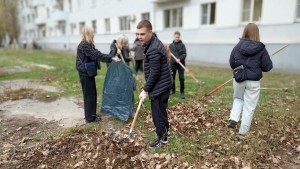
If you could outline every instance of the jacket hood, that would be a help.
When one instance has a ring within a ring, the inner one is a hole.
[[[252,57],[253,56],[265,48],[265,45],[262,43],[258,41],[255,41],[247,39],[240,39],[240,41],[238,45],[238,51],[243,55],[248,57]]]
[[[85,41],[81,41],[79,45],[78,46],[78,50],[82,50],[87,46],[92,46],[90,47],[94,48],[94,45],[92,44],[90,44]]]
[[[173,41],[173,43],[178,44],[183,42],[180,40],[177,42]]]

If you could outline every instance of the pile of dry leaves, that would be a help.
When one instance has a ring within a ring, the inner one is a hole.
[[[197,103],[189,104],[181,104],[181,103],[176,105],[169,108],[168,111],[168,115],[170,126],[170,130],[175,133],[178,134],[186,136],[190,136],[196,134],[204,134],[202,133],[206,131],[204,130],[210,129],[217,126],[220,127],[224,127],[227,125],[227,121],[222,119],[218,117],[218,115],[212,112],[208,111],[208,110]],[[154,131],[152,120],[152,117],[150,112],[147,113],[146,121],[147,127],[149,131]]]
[[[122,143],[109,137],[111,132],[102,132],[98,131],[92,132],[85,132],[81,130],[76,130],[73,135],[66,137],[37,146],[30,151],[29,150],[17,152],[15,153],[21,155],[14,158],[22,162],[15,168],[125,168],[154,168],[158,169],[163,168],[189,168],[190,166],[186,163],[180,163],[179,157],[175,154],[160,153],[152,154],[147,151],[147,146],[143,137],[139,135],[135,135],[132,139],[128,138],[128,134],[124,132],[117,133],[118,139],[122,139]]]

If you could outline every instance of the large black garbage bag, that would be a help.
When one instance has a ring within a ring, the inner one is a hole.
[[[129,117],[134,117],[135,112],[134,109],[134,92],[136,85],[136,83],[132,75],[130,68],[122,62],[113,62],[109,64],[109,65],[105,79],[104,84],[103,90],[102,101],[101,112],[116,116],[119,120],[127,121]]]

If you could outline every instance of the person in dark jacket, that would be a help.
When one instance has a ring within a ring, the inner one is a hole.
[[[116,61],[114,62],[121,61],[117,58],[112,58],[112,56],[114,56],[117,51],[116,47],[111,49],[110,54],[111,55],[107,55],[102,53],[95,48],[94,43],[94,36],[93,29],[89,27],[85,27],[82,32],[82,40],[80,43],[77,48],[76,67],[79,74],[83,95],[84,103],[84,110],[86,123],[95,122],[101,121],[100,120],[100,119],[96,114],[97,98],[97,94],[95,82],[95,78],[88,75],[84,64],[93,61],[98,64],[98,68],[100,69],[100,64],[97,62],[101,61],[103,62],[107,62]]]
[[[135,67],[135,73],[137,74],[139,70],[142,72],[143,72],[143,68],[144,52],[144,48],[141,43],[138,39],[139,38],[136,38],[133,45],[132,51],[134,51]]]
[[[129,46],[128,41],[129,41],[127,36],[123,34],[120,34],[117,39],[118,40],[113,40],[113,42],[111,44],[111,48],[113,48],[117,46],[117,47],[119,50],[120,51],[116,53],[116,55],[117,57],[123,60],[124,58],[125,63],[129,66],[129,63],[131,60],[129,53],[130,52],[129,50]],[[123,56],[123,59],[122,58]]]
[[[180,85],[180,97],[181,99],[185,99],[184,90],[185,89],[184,82],[184,68],[181,67],[179,63],[180,62],[184,65],[185,65],[186,53],[186,48],[182,41],[180,39],[180,32],[176,31],[175,33],[174,31],[174,38],[173,42],[169,45],[170,51],[177,59],[175,60],[172,56],[171,61],[171,68],[172,72],[173,82],[171,93],[174,94],[176,90],[175,86],[176,72],[178,70]]]
[[[136,35],[139,40],[145,47],[144,71],[146,83],[145,83],[142,91],[139,96],[140,99],[144,100],[148,93],[151,100],[151,106],[152,116],[158,138],[148,145],[151,148],[159,147],[163,144],[167,144],[168,140],[167,139],[169,129],[169,125],[167,111],[168,101],[172,84],[172,79],[170,70],[168,64],[168,60],[167,56],[166,51],[162,43],[156,36],[152,31],[152,24],[147,20],[143,20],[138,23],[137,28]]]
[[[236,128],[238,122],[242,112],[241,123],[237,137],[240,139],[244,139],[247,133],[250,129],[251,121],[259,99],[260,91],[260,80],[262,77],[262,72],[266,72],[270,71],[273,67],[273,65],[269,55],[264,44],[260,40],[259,30],[256,24],[252,23],[248,23],[244,29],[242,37],[237,45],[233,49],[231,53],[229,62],[232,69],[234,69],[242,65],[245,69],[246,73],[245,72],[246,80],[238,83],[234,79],[233,83],[234,91],[233,97],[234,97],[232,110],[231,110],[228,127],[232,128]]]

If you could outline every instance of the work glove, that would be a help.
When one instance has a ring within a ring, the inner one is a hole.
[[[142,90],[139,96],[139,99],[142,99],[143,102],[147,96],[147,92],[146,92],[143,90]]]

